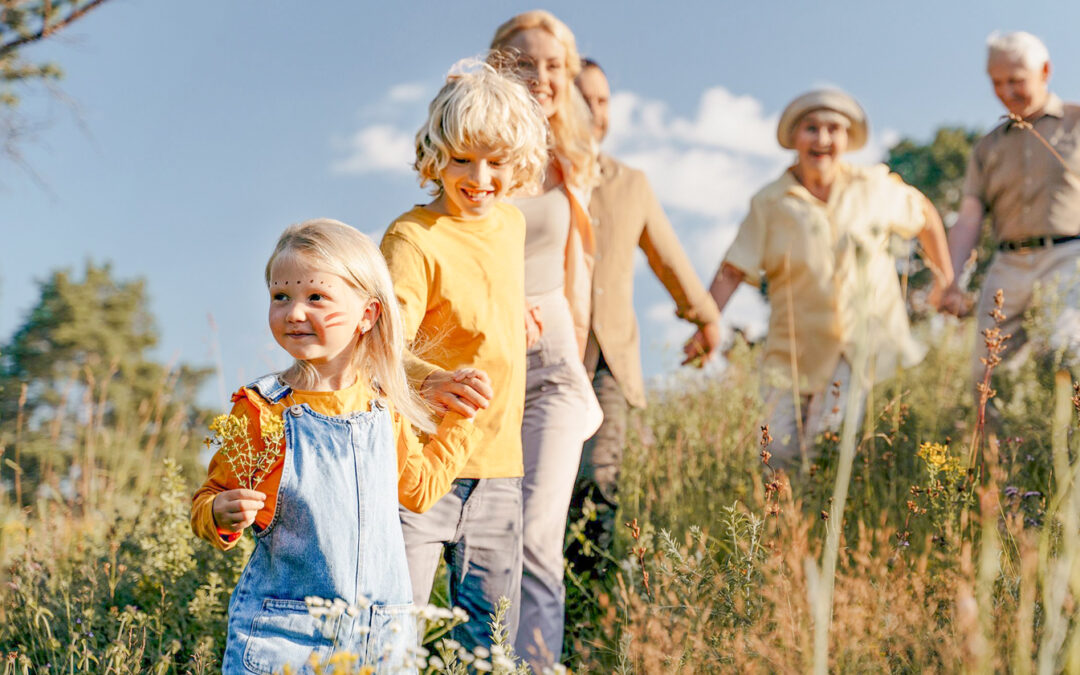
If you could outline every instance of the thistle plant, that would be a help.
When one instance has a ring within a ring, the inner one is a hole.
[[[284,423],[281,417],[262,410],[259,422],[261,445],[253,440],[249,431],[248,420],[243,417],[229,414],[218,415],[208,427],[215,435],[206,439],[205,444],[223,456],[237,478],[241,488],[254,489],[284,449]]]

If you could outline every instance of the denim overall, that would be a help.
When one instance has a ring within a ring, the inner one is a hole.
[[[333,653],[347,652],[358,656],[361,664],[373,665],[378,673],[417,672],[404,664],[410,647],[417,646],[415,617],[411,614],[411,589],[398,513],[396,447],[390,413],[376,400],[368,412],[356,412],[338,417],[318,414],[305,404],[288,407],[283,412],[285,427],[285,457],[274,518],[268,527],[256,533],[255,549],[231,597],[228,613],[228,637],[223,664],[225,675],[279,673],[288,664],[294,672],[311,672],[308,662],[313,653],[323,665]],[[330,621],[328,630],[307,612],[306,596],[342,600],[365,609]],[[271,374],[248,386],[268,401],[277,404],[292,390]]]

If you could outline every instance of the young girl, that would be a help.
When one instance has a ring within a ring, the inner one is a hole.
[[[373,243],[365,235],[337,221],[321,219],[290,226],[280,238],[264,272],[270,296],[269,324],[275,340],[297,361],[287,371],[261,378],[233,395],[233,413],[214,422],[220,447],[210,463],[208,479],[193,497],[192,530],[223,550],[233,547],[246,527],[253,526],[257,545],[230,599],[224,673],[278,673],[287,665],[297,671],[340,650],[358,655],[363,662],[399,673],[409,645],[416,645],[415,623],[410,614],[411,592],[397,502],[421,512],[446,493],[481,432],[466,418],[450,411],[435,429],[425,405],[410,391],[402,365],[404,342],[400,313],[386,264]],[[367,609],[343,614],[328,631],[309,614],[304,598],[311,596],[344,602]],[[422,449],[408,421],[432,433]]]

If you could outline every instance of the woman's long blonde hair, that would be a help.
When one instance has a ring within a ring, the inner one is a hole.
[[[394,292],[392,280],[384,258],[375,244],[365,235],[344,223],[330,219],[313,219],[289,226],[280,237],[265,269],[266,284],[269,288],[273,264],[281,256],[296,256],[328,273],[341,277],[364,302],[370,299],[378,301],[381,307],[378,318],[366,334],[356,336],[351,363],[360,377],[368,377],[375,391],[388,399],[394,409],[423,431],[434,431],[432,412],[409,384],[403,365],[403,356],[406,348],[400,308]],[[279,375],[286,383],[298,389],[310,389],[317,383],[318,377],[313,367],[303,360],[296,360],[292,366]]]
[[[588,107],[574,83],[574,79],[582,70],[581,60],[572,31],[561,21],[552,14],[544,10],[533,10],[516,15],[496,29],[491,45],[491,50],[506,51],[508,42],[520,31],[536,28],[544,29],[563,45],[566,53],[566,65],[568,80],[568,95],[563,97],[562,104],[548,120],[554,137],[554,151],[569,163],[571,175],[566,176],[566,182],[582,189],[592,188],[598,176],[596,163],[598,151],[591,129],[591,119]]]

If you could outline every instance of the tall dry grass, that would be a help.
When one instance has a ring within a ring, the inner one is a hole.
[[[760,464],[761,414],[754,347],[738,344],[723,375],[711,382],[688,377],[654,396],[653,406],[633,416],[621,487],[621,519],[637,526],[620,532],[608,577],[586,582],[569,573],[567,664],[578,672],[808,672],[818,663],[835,672],[1061,672],[1080,668],[1076,599],[1080,590],[1078,426],[1080,399],[1070,380],[1032,361],[998,373],[976,471],[968,469],[969,444],[978,419],[966,375],[971,326],[949,323],[930,336],[936,345],[924,363],[874,391],[866,425],[853,436],[848,490],[842,516],[834,509],[841,437],[820,438],[821,456],[806,477],[778,481]],[[140,421],[119,430],[83,415],[75,452],[53,452],[51,473],[23,471],[21,503],[10,488],[0,495],[0,672],[214,673],[224,642],[225,606],[246,554],[221,554],[193,537],[186,526],[189,497],[199,479],[196,432],[162,416],[159,425],[148,403]],[[62,496],[60,481],[75,463],[87,464],[86,434],[92,434],[93,480],[76,480],[71,497]],[[835,566],[827,625],[820,620],[824,561],[830,536],[835,540]],[[21,458],[32,468],[43,454],[24,437]]]

